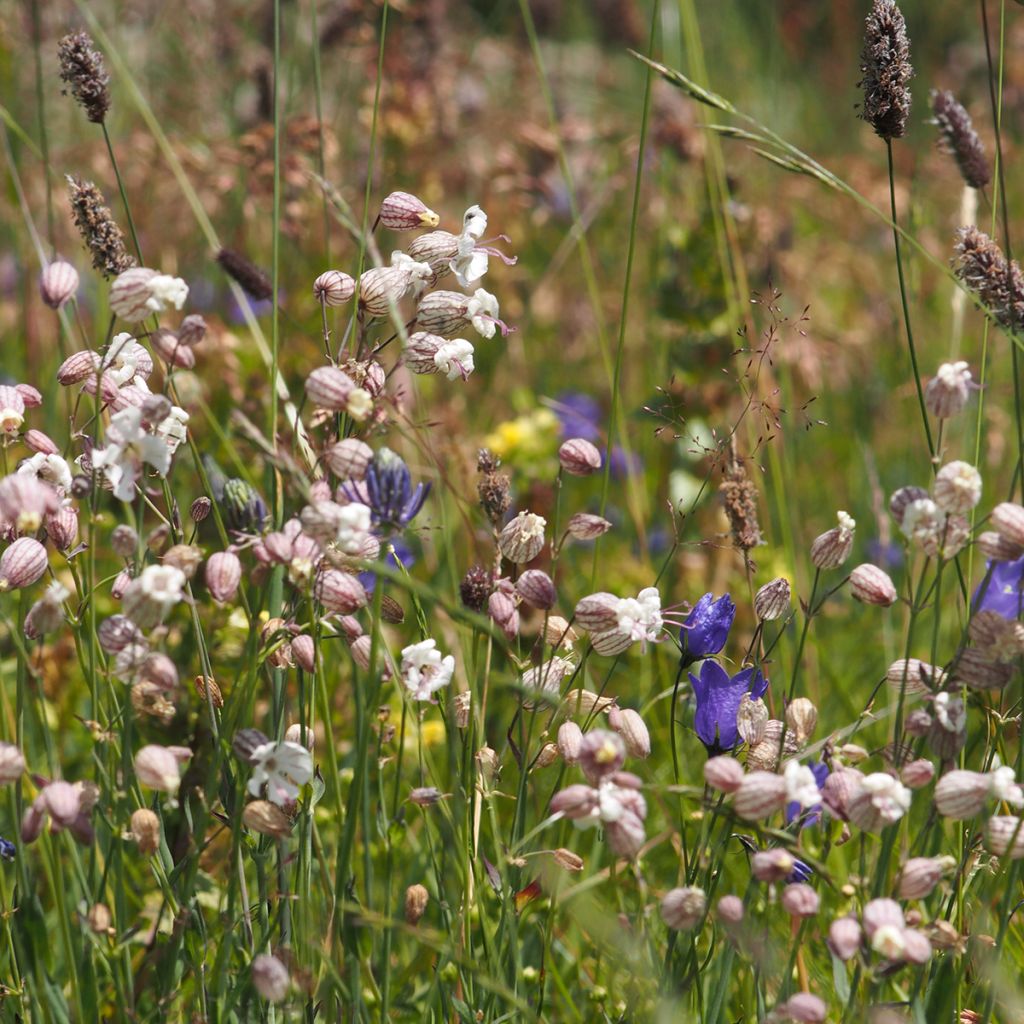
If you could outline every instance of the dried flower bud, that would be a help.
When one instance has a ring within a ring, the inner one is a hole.
[[[925,405],[931,413],[941,419],[950,418],[958,414],[966,407],[971,390],[977,386],[972,384],[972,375],[965,361],[941,364],[934,378],[929,381],[925,389]]]
[[[224,701],[221,691],[215,680],[210,677],[202,676],[196,676],[194,682],[195,689],[201,700],[205,702],[209,700],[213,707],[218,709],[223,707]]]
[[[388,195],[382,202],[378,218],[379,223],[392,230],[411,230],[426,227],[437,227],[440,218],[436,213],[428,208],[417,196],[397,190]]]
[[[198,524],[204,521],[209,515],[212,509],[212,502],[210,498],[206,496],[201,496],[193,501],[190,507],[190,517],[194,523]]]
[[[566,528],[567,534],[577,540],[586,541],[594,540],[607,532],[612,528],[612,523],[600,516],[587,513],[575,513],[568,522]]]
[[[75,294],[79,285],[79,276],[75,268],[70,264],[61,260],[56,260],[45,267],[41,274],[39,283],[41,296],[46,305],[55,310],[62,308]]]
[[[783,808],[787,799],[786,784],[782,777],[772,772],[758,770],[745,775],[735,793],[733,808],[738,817],[749,821],[764,820]]]
[[[791,588],[788,580],[782,577],[778,577],[761,586],[754,597],[754,609],[758,619],[762,621],[776,620],[782,617],[791,609]]]
[[[582,857],[570,850],[565,848],[558,848],[552,852],[552,858],[558,866],[567,871],[574,872],[582,871],[585,863]]]
[[[565,472],[577,476],[588,476],[600,470],[602,463],[601,455],[598,449],[588,440],[581,438],[573,438],[564,442],[560,447],[558,453],[560,465]]]
[[[761,737],[748,750],[746,759],[747,769],[775,772],[778,769],[780,758],[780,747],[784,744],[783,756],[787,757],[797,752],[799,745],[795,734],[780,721],[771,719],[764,722],[762,733],[755,717],[752,724]],[[751,711],[755,710],[760,701],[753,701]],[[741,702],[741,712],[744,706]]]
[[[536,608],[546,610],[551,608],[555,603],[557,597],[554,584],[549,575],[542,570],[530,569],[522,573],[516,583],[515,588],[520,597],[528,604]]]
[[[133,812],[130,821],[131,834],[137,845],[141,854],[148,855],[153,853],[159,848],[160,834],[160,822],[158,816],[152,811],[144,807]]]
[[[811,546],[811,561],[816,568],[824,570],[837,568],[848,558],[852,547],[855,522],[847,513],[840,511],[838,515],[839,525],[817,537]]]
[[[282,809],[269,801],[261,800],[255,800],[246,805],[242,814],[242,820],[245,827],[258,833],[280,839],[287,838],[292,832],[292,822]]]
[[[277,957],[267,954],[263,954],[254,958],[251,965],[251,974],[254,987],[261,997],[271,1003],[276,1004],[283,1003],[287,997],[291,986],[290,976],[287,968]]]
[[[612,697],[600,697],[591,691],[584,689],[570,690],[565,696],[563,706],[569,714],[578,714],[584,716],[589,716],[595,713],[600,713],[615,703],[616,699]]]
[[[544,546],[546,521],[543,517],[523,510],[504,527],[498,538],[498,545],[502,555],[510,561],[517,564],[527,564],[539,555]]]
[[[192,579],[202,561],[202,552],[197,546],[186,544],[176,544],[169,548],[162,558],[163,564],[168,565],[181,571],[187,579]]]
[[[313,291],[316,301],[330,307],[339,307],[351,299],[355,292],[355,282],[352,277],[338,270],[328,270],[317,277],[313,285]]]
[[[554,650],[562,648],[566,651],[572,651],[574,643],[579,639],[575,631],[563,617],[556,615],[549,615],[545,621],[544,636],[545,642]]]
[[[815,890],[805,883],[792,883],[783,890],[781,902],[784,910],[791,916],[800,918],[813,916],[818,913],[820,906],[820,900]]]
[[[720,755],[708,759],[705,763],[703,771],[705,781],[712,788],[724,793],[734,793],[744,780],[745,775],[742,765],[735,759],[728,755]]]
[[[0,593],[31,586],[43,576],[47,567],[47,555],[44,546],[32,537],[19,537],[0,556]]]
[[[630,708],[622,709],[613,706],[608,713],[608,721],[611,729],[621,737],[625,745],[628,756],[643,759],[647,758],[651,751],[651,743],[649,731],[638,712]]]
[[[788,729],[792,731],[799,744],[806,743],[814,731],[818,718],[818,711],[814,704],[807,698],[796,698],[786,707],[785,718]]]
[[[422,917],[429,903],[429,892],[422,884],[414,884],[407,887],[405,895],[404,916],[407,924],[416,925]]]
[[[895,603],[898,597],[896,588],[888,574],[878,567],[868,562],[858,566],[851,572],[850,581],[852,596],[863,603],[884,607],[888,607]]]
[[[910,62],[910,50],[904,18],[895,0],[874,0],[871,10],[866,19],[864,45],[861,57],[862,80],[859,84],[865,95],[860,117],[869,123],[880,138],[887,140],[902,137],[905,133],[911,105],[911,96],[908,84],[914,72]]]
[[[707,906],[705,891],[697,887],[673,888],[663,897],[660,907],[661,916],[668,928],[677,931],[691,931],[703,921]]]

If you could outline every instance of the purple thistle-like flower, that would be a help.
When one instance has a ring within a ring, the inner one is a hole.
[[[367,469],[365,477],[362,481],[350,481],[342,485],[342,491],[350,500],[366,504],[371,510],[373,523],[378,529],[398,531],[403,530],[420,511],[430,490],[430,484],[419,483],[413,489],[410,471],[402,458],[388,448],[382,448],[376,454]]]
[[[981,611],[988,610],[994,611],[1008,620],[1016,620],[1024,609],[1024,557],[1011,561],[987,563],[991,574],[987,582],[983,579],[973,595],[972,602],[975,614]]]
[[[686,618],[680,630],[680,639],[684,660],[689,663],[715,655],[724,648],[736,611],[733,601],[728,593],[716,600],[710,592],[702,596]]]
[[[805,828],[817,824],[821,816],[822,804],[818,803],[806,809],[802,809],[799,803],[795,801],[787,804],[785,811],[785,820],[787,824],[799,819],[800,828]],[[827,765],[822,762],[809,764],[819,790],[823,788],[825,781],[830,773]]]
[[[694,718],[694,728],[711,757],[731,750],[738,742],[737,715],[743,696],[748,693],[752,699],[760,698],[767,691],[768,681],[759,670],[752,667],[743,670],[731,677],[717,662],[707,660],[702,664],[700,676],[689,675],[697,706]]]

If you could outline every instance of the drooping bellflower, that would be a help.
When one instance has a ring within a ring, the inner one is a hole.
[[[736,613],[734,602],[727,593],[716,600],[710,592],[702,596],[686,618],[680,630],[680,639],[683,660],[687,664],[715,655],[723,649]]]
[[[367,469],[364,481],[350,481],[342,485],[342,491],[351,500],[363,503],[371,509],[373,523],[380,532],[402,531],[420,511],[430,490],[430,483],[419,483],[413,488],[410,470],[402,458],[388,448],[382,448],[376,454]]]
[[[694,720],[694,729],[711,757],[731,750],[738,742],[737,715],[743,696],[749,693],[752,700],[762,697],[768,688],[768,681],[759,670],[752,667],[743,670],[731,677],[717,662],[706,660],[702,665],[699,677],[689,674],[697,705]]]

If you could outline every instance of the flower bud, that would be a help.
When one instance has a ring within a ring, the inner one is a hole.
[[[439,222],[439,216],[425,205],[417,196],[401,191],[396,191],[387,196],[382,202],[378,218],[379,223],[392,230],[411,230],[426,227],[436,227]]]
[[[610,727],[621,737],[625,745],[628,756],[641,759],[647,758],[651,751],[651,743],[649,731],[638,712],[630,708],[622,709],[614,707],[609,710],[608,719]]]
[[[745,915],[745,909],[741,898],[733,894],[729,894],[720,898],[716,907],[716,914],[719,920],[726,926],[734,926],[742,923]]]
[[[99,368],[100,358],[98,354],[91,350],[84,350],[75,353],[64,360],[57,372],[57,381],[63,386],[70,386],[81,383],[89,378],[94,378]]]
[[[327,569],[320,572],[316,579],[314,590],[316,597],[328,612],[347,615],[366,605],[368,600],[365,589],[357,577],[348,573],[333,569]]]
[[[827,1014],[827,1006],[821,998],[811,993],[801,992],[792,996],[773,1010],[773,1018],[784,1020],[788,1020],[802,1024],[820,1024],[826,1020]]]
[[[900,774],[901,782],[912,789],[919,789],[929,784],[934,776],[934,765],[928,759],[917,759],[904,766]]]
[[[1005,856],[1009,854],[1011,860],[1024,859],[1024,826],[1017,816],[1000,816],[996,815],[989,818],[985,826],[984,835],[984,844],[986,849],[997,856]]]
[[[610,530],[612,525],[609,521],[600,516],[586,513],[575,513],[567,523],[567,533],[576,540],[587,541],[594,540]]]
[[[577,603],[574,614],[574,620],[582,629],[592,634],[599,634],[616,628],[618,624],[618,609],[620,601],[614,594],[601,592],[584,597]]]
[[[928,692],[945,684],[947,673],[925,662],[913,658],[911,659],[900,659],[892,663],[887,670],[886,677],[888,683],[898,689],[903,688],[905,693],[911,694]]]
[[[929,896],[948,869],[950,858],[938,858],[914,857],[905,862],[901,870],[898,882],[898,894],[900,899],[923,899]]]
[[[237,555],[229,550],[212,554],[207,560],[204,571],[204,576],[207,587],[214,600],[222,604],[229,603],[234,599],[240,584],[242,572],[241,563]]]
[[[78,538],[78,514],[76,509],[70,506],[63,506],[46,515],[45,524],[47,536],[58,550],[65,552],[74,546]]]
[[[786,800],[786,785],[782,777],[772,772],[758,770],[745,775],[735,793],[733,808],[738,817],[748,821],[764,820],[784,807]]]
[[[837,568],[848,558],[852,547],[855,522],[847,513],[841,511],[837,514],[839,525],[817,537],[811,546],[811,561],[816,568],[824,570]]]
[[[570,850],[565,848],[558,848],[552,852],[552,857],[557,865],[567,871],[576,872],[582,871],[585,863],[582,857]]]
[[[324,459],[330,469],[339,479],[358,481],[363,479],[374,454],[371,448],[364,442],[355,438],[347,438],[334,444],[324,452]]]
[[[306,379],[306,391],[310,400],[316,407],[335,412],[344,412],[347,408],[349,399],[356,387],[350,377],[337,367],[327,366],[317,368]]]
[[[567,765],[574,765],[578,763],[582,747],[583,737],[582,729],[573,721],[566,721],[560,725],[557,735],[557,747],[560,754]]]
[[[24,588],[32,585],[42,577],[47,567],[47,555],[44,546],[32,537],[19,537],[0,556],[0,592]]]
[[[251,965],[251,974],[254,987],[261,997],[271,1003],[278,1004],[284,1002],[288,995],[291,984],[288,969],[277,957],[267,954],[263,954],[254,958]]]
[[[860,925],[856,919],[851,917],[844,917],[836,920],[830,925],[827,942],[830,949],[836,957],[843,961],[847,961],[853,958],[860,949],[863,939],[863,933]]]
[[[934,797],[935,808],[940,815],[957,820],[965,820],[979,814],[984,807],[990,791],[990,782],[986,775],[976,772],[958,769],[948,772],[940,778],[935,788]]]
[[[130,824],[131,834],[141,854],[148,855],[153,853],[159,848],[160,834],[160,822],[158,817],[153,811],[142,807],[131,814]]]
[[[864,603],[888,608],[898,600],[898,593],[889,575],[873,564],[865,563],[858,566],[851,572],[850,579],[851,591],[854,598]]]
[[[535,608],[547,610],[553,607],[557,597],[554,584],[549,575],[545,571],[534,569],[528,569],[521,574],[515,585],[516,591],[525,602]]]
[[[918,501],[929,499],[929,493],[924,489],[917,486],[905,486],[898,489],[892,494],[889,504],[890,512],[897,524],[902,527],[906,510],[910,505]]]
[[[207,334],[207,326],[204,318],[198,314],[192,314],[183,318],[177,332],[177,339],[184,348],[191,349],[201,343]]]
[[[405,895],[404,914],[406,923],[410,925],[416,925],[422,917],[429,903],[429,892],[422,884],[414,884],[407,887]]]
[[[512,640],[518,633],[520,621],[519,613],[513,600],[510,596],[500,590],[496,590],[488,597],[488,615],[502,631],[508,640]]]
[[[951,418],[961,412],[967,403],[972,386],[972,375],[965,361],[940,364],[935,377],[930,380],[926,386],[924,395],[926,408],[939,419]]]
[[[1009,502],[1004,502],[997,505],[993,510],[990,517],[990,523],[1003,539],[1010,544],[1020,547],[1024,547],[1024,507],[1018,504]]]
[[[291,642],[292,654],[297,665],[305,672],[312,674],[315,670],[315,651],[313,638],[305,633],[293,638]]]
[[[788,727],[800,744],[806,743],[815,730],[818,718],[818,711],[814,704],[807,698],[796,698],[786,707],[785,718]]]
[[[355,292],[355,282],[352,277],[338,270],[328,270],[317,277],[313,285],[313,291],[315,300],[327,306],[338,307],[350,300]]]
[[[976,543],[978,550],[984,558],[995,562],[1004,561],[1013,561],[1024,556],[1024,546],[1009,541],[996,531],[984,531],[977,536]]]
[[[178,335],[167,329],[161,328],[151,333],[149,340],[154,350],[160,358],[170,365],[181,369],[192,370],[195,366],[196,360],[194,352],[188,346],[183,343]]]
[[[193,501],[190,507],[190,517],[194,523],[198,524],[204,521],[209,515],[212,510],[212,502],[210,498],[206,496],[201,496]]]
[[[70,264],[62,260],[56,260],[45,267],[41,273],[39,283],[41,296],[46,305],[55,310],[61,309],[75,294],[79,285],[79,276],[75,268]]]
[[[252,831],[280,839],[285,838],[291,834],[292,828],[291,820],[280,807],[268,801],[260,800],[255,800],[246,805],[242,814],[242,819],[244,826]]]
[[[598,449],[588,440],[581,438],[571,438],[561,445],[558,452],[559,462],[564,471],[575,476],[588,476],[600,470],[602,465],[602,458]]]
[[[743,781],[745,774],[743,768],[737,760],[728,755],[721,755],[708,759],[705,763],[703,772],[706,783],[712,788],[723,793],[734,793]]]
[[[7,743],[0,743],[0,784],[5,784],[17,781],[23,773],[26,765],[24,756],[17,746]]]
[[[861,772],[855,769],[840,767],[831,772],[823,784],[822,791],[822,802],[832,815],[842,821],[848,821],[851,801],[859,789],[863,776]]]
[[[498,545],[502,555],[511,562],[518,564],[527,564],[539,555],[544,546],[546,521],[543,517],[523,510],[502,529],[498,539]]]
[[[777,882],[783,880],[792,873],[796,864],[796,859],[789,851],[780,847],[758,851],[751,857],[751,874],[757,880],[763,882]]]
[[[127,559],[132,557],[136,554],[138,543],[138,535],[132,526],[125,524],[120,524],[111,532],[110,541],[112,550],[118,557]]]
[[[196,572],[202,561],[202,552],[198,547],[188,544],[175,544],[166,551],[162,558],[162,563],[177,569],[189,580],[195,577]]]
[[[697,927],[702,921],[706,912],[707,900],[703,889],[697,887],[673,888],[663,897],[660,907],[661,916],[668,928],[677,931],[690,931]]]
[[[792,917],[810,917],[818,913],[820,905],[819,896],[813,888],[805,883],[792,883],[783,890],[781,902],[784,910]]]
[[[36,453],[47,455],[58,455],[60,450],[56,444],[48,435],[41,431],[36,429],[31,429],[26,431],[22,438],[25,445],[31,450]]]
[[[140,784],[152,789],[173,794],[177,792],[181,781],[180,760],[175,751],[185,751],[189,757],[192,753],[185,748],[169,748],[157,745],[146,745],[136,755],[134,761],[135,774]]]
[[[788,580],[782,577],[778,577],[761,586],[754,597],[754,607],[757,618],[761,621],[777,620],[783,616],[791,609],[791,588]]]

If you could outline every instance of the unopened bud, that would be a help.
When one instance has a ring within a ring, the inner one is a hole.
[[[406,923],[410,925],[416,925],[422,917],[429,902],[429,892],[422,884],[413,884],[408,887],[405,894],[405,901],[404,914]]]
[[[571,438],[561,445],[558,452],[559,461],[563,471],[576,476],[586,476],[597,472],[602,467],[602,459],[599,450],[588,440],[581,438]]]
[[[889,575],[873,564],[865,563],[858,566],[851,572],[850,579],[851,592],[856,599],[867,604],[888,607],[895,603],[898,597],[896,589]]]
[[[762,621],[770,621],[779,619],[789,611],[791,606],[791,588],[788,580],[782,577],[778,577],[761,586],[754,597],[754,609],[758,619]]]

